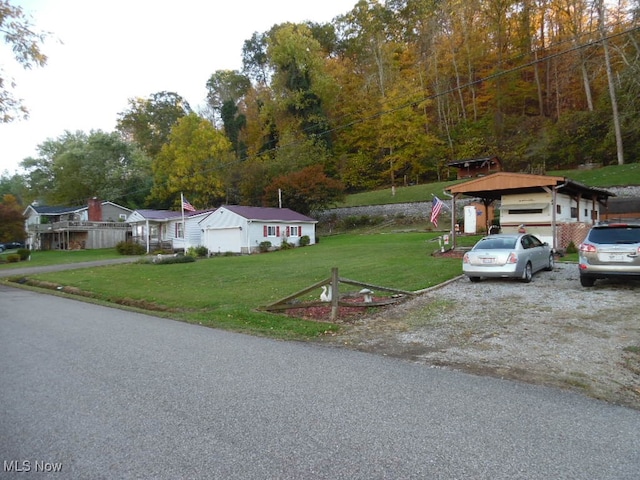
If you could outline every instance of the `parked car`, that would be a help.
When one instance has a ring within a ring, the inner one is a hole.
[[[482,277],[502,278],[517,278],[526,283],[531,282],[533,275],[540,270],[552,271],[554,267],[554,254],[548,243],[543,242],[534,235],[526,234],[500,234],[487,236],[478,241],[470,251],[466,252],[463,258],[463,273],[473,282],[480,281]]]
[[[18,242],[14,241],[15,242],[10,242],[0,243],[0,252],[7,250],[22,248],[23,248],[24,244],[22,242]]]
[[[597,279],[630,276],[634,276],[640,279],[640,223],[635,224],[627,223],[603,223],[592,227],[583,243],[579,246],[579,262],[580,282],[583,287],[592,287]]]

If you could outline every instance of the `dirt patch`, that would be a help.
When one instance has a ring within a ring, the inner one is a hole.
[[[474,284],[463,278],[429,290],[416,298],[375,313],[342,319],[342,333],[321,340],[359,350],[397,357],[434,366],[577,390],[589,396],[640,409],[640,315],[637,298],[640,291],[640,281],[598,281],[593,288],[580,287],[576,264],[557,264],[552,272],[539,272],[531,284],[495,279]]]

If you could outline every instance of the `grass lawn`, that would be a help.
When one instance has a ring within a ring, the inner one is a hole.
[[[5,269],[43,266],[72,263],[115,258],[119,258],[122,256],[116,252],[115,248],[111,249],[84,250],[64,251],[33,251],[29,262],[6,263],[6,257],[11,254],[17,252],[14,250],[7,251],[0,254],[0,269]]]
[[[320,243],[314,246],[247,256],[226,256],[203,259],[193,263],[160,265],[140,263],[84,269],[34,275],[30,278],[76,288],[100,300],[162,311],[163,315],[190,322],[216,327],[281,338],[310,338],[339,327],[323,322],[309,321],[255,310],[330,277],[332,267],[337,267],[342,278],[403,290],[415,291],[440,283],[461,274],[461,260],[431,256],[438,248],[437,233],[412,233],[369,235],[340,235],[322,238]],[[478,237],[460,237],[458,244],[473,244]],[[300,300],[318,300],[321,289],[311,295]],[[355,288],[341,283],[341,292]]]

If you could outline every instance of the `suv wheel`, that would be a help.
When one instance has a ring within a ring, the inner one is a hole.
[[[580,276],[580,282],[583,287],[592,287],[595,283],[595,278],[586,276]]]

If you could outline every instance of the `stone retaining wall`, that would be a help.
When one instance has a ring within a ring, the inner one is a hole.
[[[351,216],[385,217],[385,218],[402,217],[416,218],[421,220],[430,218],[432,202],[419,202],[364,206],[337,208],[331,209],[315,215],[315,218],[321,222],[325,221],[330,218],[340,219]],[[609,192],[613,193],[619,197],[636,197],[640,198],[640,186],[629,186],[627,187],[618,187],[604,188]],[[456,202],[456,206],[461,209],[459,215],[462,215],[462,206],[472,202],[472,198],[465,198]],[[450,219],[448,210],[443,209],[441,214]],[[443,198],[443,200],[450,204],[447,198]]]

